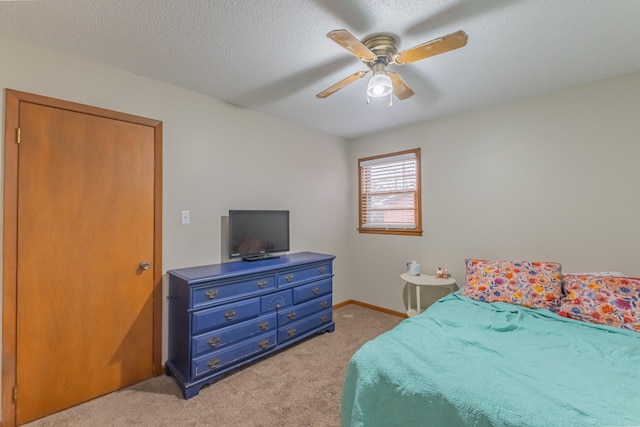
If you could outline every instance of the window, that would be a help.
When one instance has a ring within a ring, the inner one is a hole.
[[[372,157],[359,159],[359,233],[367,233],[409,235],[422,236],[421,215],[420,162],[420,148],[410,150]]]

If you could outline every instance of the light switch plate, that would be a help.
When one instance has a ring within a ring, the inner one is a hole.
[[[186,224],[190,224],[190,211],[186,210],[182,210],[184,211],[181,211],[181,224],[185,225]]]

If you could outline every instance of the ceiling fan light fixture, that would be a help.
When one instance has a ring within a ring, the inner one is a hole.
[[[369,81],[367,89],[367,95],[371,97],[381,97],[390,95],[393,90],[392,82],[390,78],[385,71],[379,71],[375,73]]]

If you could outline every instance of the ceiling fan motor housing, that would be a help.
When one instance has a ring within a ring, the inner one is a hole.
[[[376,55],[376,58],[372,61],[362,61],[366,64],[371,67],[375,64],[382,64],[386,65],[392,62],[393,58],[397,53],[397,39],[390,34],[382,33],[372,35],[364,39],[362,42],[368,49]]]

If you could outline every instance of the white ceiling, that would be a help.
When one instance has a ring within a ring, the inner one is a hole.
[[[0,1],[0,32],[199,92],[218,99],[347,138],[354,138],[383,130],[640,70],[640,0],[54,0],[50,1]],[[462,29],[469,35],[468,46],[408,65],[392,66],[415,91],[414,97],[388,105],[388,99],[375,99],[367,106],[365,94],[368,76],[322,100],[314,95],[353,73],[368,69],[361,61],[328,38],[325,33],[342,27],[361,40],[372,33],[387,32],[399,37],[399,51]]]

